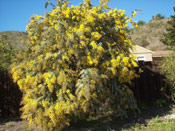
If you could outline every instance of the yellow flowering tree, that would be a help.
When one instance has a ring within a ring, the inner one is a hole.
[[[97,113],[103,113],[111,110],[121,116],[125,116],[128,110],[136,110],[136,105],[132,91],[126,86],[137,76],[134,69],[137,65],[135,58],[129,51],[133,46],[125,31],[129,22],[134,26],[136,26],[135,22],[132,21],[132,18],[126,16],[124,10],[110,9],[107,4],[108,0],[101,0],[97,6],[92,6],[90,0],[86,0],[78,6],[68,5],[68,0],[57,0],[57,6],[43,17],[35,15],[32,17],[29,25],[27,25],[28,36],[30,40],[28,45],[28,49],[24,54],[24,59],[20,60],[20,64],[14,64],[11,71],[14,79],[18,84],[24,95],[22,103],[24,105],[22,109],[23,111],[22,118],[27,119],[31,123],[38,123],[43,129],[50,130],[60,130],[70,124],[72,118],[82,118],[86,115],[94,115]],[[133,12],[133,16],[137,13]]]

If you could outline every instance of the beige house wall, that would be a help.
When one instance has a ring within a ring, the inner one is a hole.
[[[136,53],[132,53],[137,56],[137,60],[139,57],[143,57],[144,55],[145,61],[152,61],[152,53],[138,53],[134,54]]]

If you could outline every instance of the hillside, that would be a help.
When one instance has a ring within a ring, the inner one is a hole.
[[[11,46],[12,44],[12,47],[19,49],[23,49],[25,46],[27,42],[27,33],[26,32],[12,31],[3,31],[5,32],[0,32],[0,39],[1,39],[3,35],[7,36],[7,41],[8,41]]]
[[[162,19],[158,20],[153,20],[141,26],[140,26],[136,29],[131,29],[129,32],[129,34],[133,43],[139,45],[140,45],[149,49],[153,51],[158,50],[166,50],[166,46],[162,43],[160,39],[163,38],[164,33],[166,33],[166,29],[168,26],[167,21],[169,20],[167,19]],[[15,48],[19,49],[24,48],[25,44],[26,46],[27,38],[27,34],[26,32],[12,31],[7,31],[3,32],[0,32],[0,37],[1,39],[2,35],[6,35],[11,45]]]
[[[133,43],[147,48],[148,49],[153,50],[151,51],[160,50],[166,50],[166,46],[162,43],[160,39],[163,38],[164,34],[165,32],[166,34],[166,29],[168,26],[167,21],[169,20],[167,19],[162,19],[158,20],[153,20],[141,26],[140,26],[136,29],[132,29],[129,34],[130,34],[131,39]]]

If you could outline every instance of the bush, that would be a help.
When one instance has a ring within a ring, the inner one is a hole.
[[[22,118],[29,120],[29,123],[36,123],[46,130],[60,130],[69,124],[72,120],[84,118],[89,115],[102,114],[111,110],[121,116],[126,116],[127,110],[135,110],[137,107],[131,90],[126,85],[137,76],[134,69],[137,65],[135,58],[129,51],[133,46],[125,33],[125,31],[129,21],[135,26],[135,22],[124,14],[125,10],[108,9],[107,0],[101,0],[99,5],[95,6],[91,5],[90,0],[86,0],[78,6],[68,6],[68,2],[58,0],[58,5],[51,12],[47,13],[44,17],[35,15],[31,19],[31,23],[27,26],[28,36],[30,40],[24,59],[18,64],[14,64],[12,70],[14,81],[17,82],[24,95],[22,103],[24,104]],[[133,16],[136,14],[134,11]]]
[[[161,14],[160,13],[154,16],[152,16],[152,20],[160,20],[166,18]]]
[[[170,87],[169,87],[171,95],[171,98],[174,102],[175,98],[175,56],[174,54],[164,59],[163,64],[161,66],[161,72],[164,73],[165,76],[168,84]]]
[[[137,24],[138,26],[142,26],[146,24],[146,22],[141,20],[142,21],[138,21]]]
[[[140,45],[144,47],[148,46],[149,44],[149,42],[147,41],[148,40],[142,39],[139,44]]]

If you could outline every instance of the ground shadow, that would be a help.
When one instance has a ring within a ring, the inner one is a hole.
[[[22,119],[18,117],[10,117],[8,118],[0,118],[0,125],[2,125],[9,122],[15,122],[23,120]]]
[[[146,109],[142,109],[141,112],[136,115],[130,114],[127,119],[123,119],[123,120],[115,116],[115,115],[102,118],[101,119],[88,121],[80,122],[74,125],[72,125],[68,128],[64,129],[64,131],[103,131],[118,130],[131,128],[131,127],[136,125],[137,124],[142,124],[147,125],[149,120],[156,117],[157,116],[161,117],[167,114],[171,111],[171,108],[169,107],[150,107]]]

